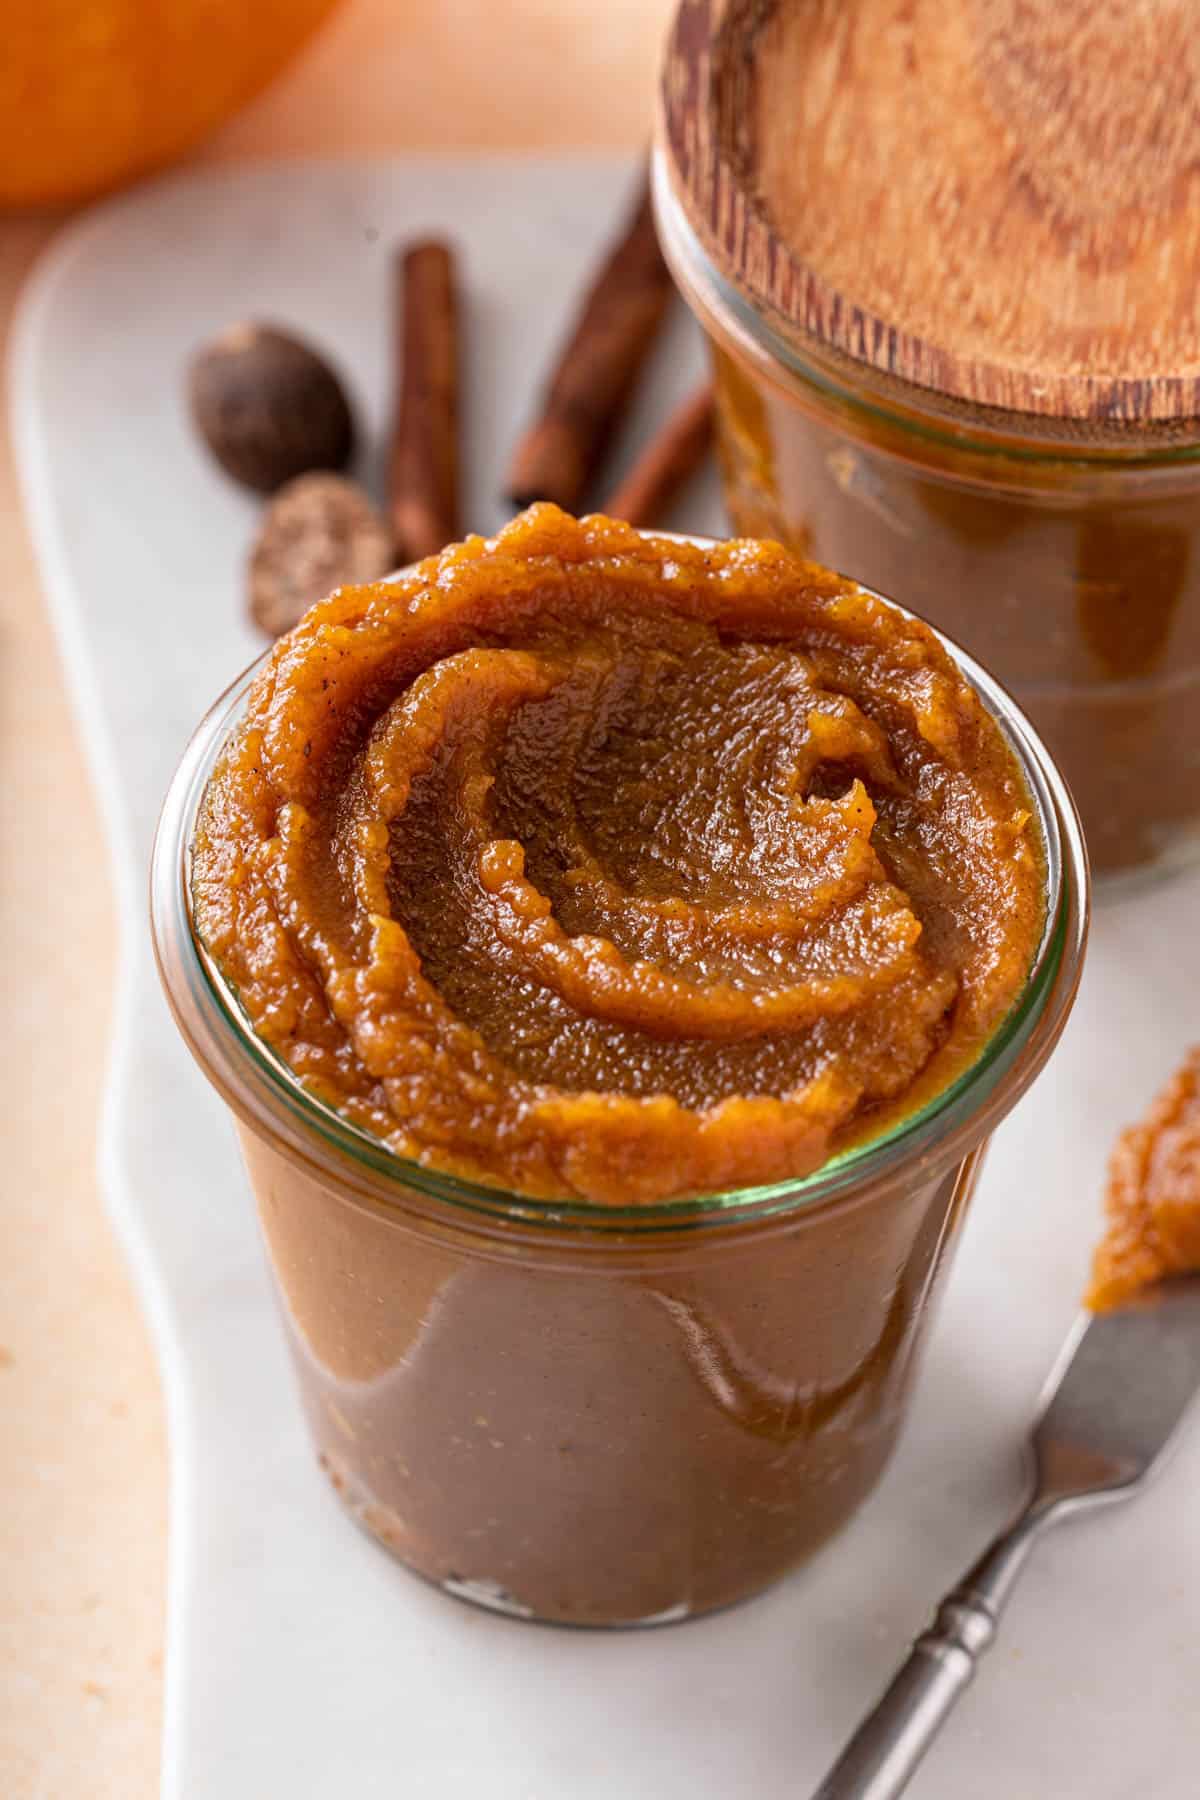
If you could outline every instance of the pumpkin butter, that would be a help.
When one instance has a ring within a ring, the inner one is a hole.
[[[1120,1306],[1160,1279],[1200,1271],[1200,1047],[1195,1047],[1155,1099],[1144,1118],[1121,1134],[1111,1155],[1106,1199],[1107,1231],[1095,1254],[1086,1304],[1097,1312]]]
[[[212,776],[195,837],[192,878],[196,926],[255,1028],[309,1089],[407,1159],[528,1196],[647,1203],[800,1176],[935,1096],[973,1061],[1021,991],[1043,926],[1045,863],[1023,778],[999,729],[929,628],[854,585],[769,543],[739,541],[703,548],[536,506],[491,540],[469,539],[390,582],[336,591],[277,645]]]

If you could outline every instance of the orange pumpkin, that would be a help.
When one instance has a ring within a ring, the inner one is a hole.
[[[337,0],[6,0],[0,32],[0,206],[25,206],[76,200],[115,186],[172,161],[216,127],[267,84],[337,4]]]

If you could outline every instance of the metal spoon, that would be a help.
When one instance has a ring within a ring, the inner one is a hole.
[[[1134,1495],[1161,1463],[1200,1385],[1200,1276],[1162,1282],[1116,1312],[1081,1317],[1070,1334],[1045,1389],[1031,1439],[1032,1492],[1022,1512],[942,1601],[932,1625],[915,1643],[908,1658],[813,1795],[811,1800],[895,1800],[903,1791],[995,1635],[1001,1613],[1040,1532],[1065,1518]]]

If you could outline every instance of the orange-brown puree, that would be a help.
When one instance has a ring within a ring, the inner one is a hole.
[[[391,583],[337,591],[279,643],[213,776],[197,833],[193,878],[197,925],[256,1028],[311,1088],[406,1157],[531,1195],[646,1202],[806,1174],[846,1142],[939,1091],[973,1058],[1021,989],[1043,921],[1043,864],[1021,776],[997,728],[929,630],[847,582],[768,543],[740,541],[702,550],[539,505],[487,542],[472,538]]]
[[[1106,1234],[1095,1254],[1086,1305],[1098,1312],[1119,1306],[1145,1286],[1168,1276],[1200,1271],[1200,1050],[1197,1046],[1154,1101],[1142,1121],[1120,1135],[1110,1160]]]

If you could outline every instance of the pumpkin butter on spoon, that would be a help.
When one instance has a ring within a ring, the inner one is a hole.
[[[406,1158],[530,1196],[649,1202],[800,1176],[939,1093],[974,1060],[1021,990],[1043,927],[1045,867],[1027,790],[1001,731],[929,629],[851,583],[765,543],[683,544],[537,505],[490,541],[470,539],[389,582],[337,591],[276,646],[210,782],[195,840],[192,879],[197,927],[256,1029],[312,1091]]]
[[[1154,1100],[1143,1118],[1120,1135],[1110,1158],[1106,1201],[1107,1231],[1094,1256],[1086,1304],[1092,1311],[1107,1311],[1131,1300],[1144,1288],[1164,1278],[1200,1272],[1200,1046],[1196,1046]]]

